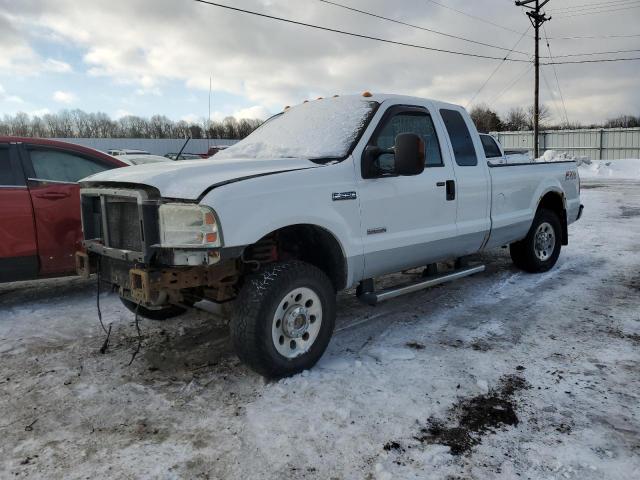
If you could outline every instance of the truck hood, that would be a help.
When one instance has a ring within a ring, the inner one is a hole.
[[[115,184],[140,184],[158,189],[162,197],[190,200],[196,200],[205,192],[215,187],[240,180],[301,169],[316,168],[322,166],[306,159],[296,158],[261,159],[218,159],[213,158],[205,160],[177,161],[133,166],[109,170],[81,179],[82,187]]]

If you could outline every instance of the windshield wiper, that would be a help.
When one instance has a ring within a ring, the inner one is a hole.
[[[341,161],[345,158],[343,157],[319,157],[315,158],[309,158],[308,160],[314,163],[319,164],[326,164],[335,161]]]

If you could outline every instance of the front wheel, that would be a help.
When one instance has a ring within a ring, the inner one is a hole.
[[[289,376],[310,368],[319,360],[329,343],[335,325],[335,292],[329,279],[321,270],[307,263],[293,261],[268,265],[261,271],[247,278],[235,303],[236,307],[231,320],[231,336],[236,352],[241,360],[258,373],[267,377],[280,377]]]
[[[560,254],[562,241],[561,235],[562,229],[560,220],[555,212],[546,209],[542,209],[537,212],[532,225],[525,239],[510,245],[510,252],[512,260],[516,266],[528,272],[534,273],[538,273],[547,271],[555,265]]]

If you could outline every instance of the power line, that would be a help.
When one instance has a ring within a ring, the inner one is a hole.
[[[318,0],[320,2],[365,15],[405,26],[452,38],[475,44],[489,47],[505,51],[518,53],[529,57],[528,53],[491,44],[482,42],[459,36],[446,33],[425,27],[398,20],[355,8],[328,0]]]
[[[630,4],[638,3],[638,0],[622,0],[624,1],[612,2],[607,2],[595,4],[590,4],[576,5],[554,9],[550,9],[550,13],[569,13],[581,11],[602,9],[603,8],[613,8],[617,7],[626,6]]]
[[[515,49],[529,31],[531,27],[530,25],[526,31],[522,33],[522,34],[512,49],[505,57],[496,67],[485,81],[478,90],[468,102],[465,108],[469,109],[468,108],[482,91],[491,80],[498,71],[504,64],[506,62],[507,58],[512,51],[515,51]]]
[[[605,51],[599,52],[593,52],[579,53],[558,55],[553,56],[556,58],[562,58],[573,57],[586,56],[599,55],[610,54],[627,53],[636,52],[640,52],[640,49],[630,49],[628,50]],[[541,57],[544,58],[551,58],[549,57]],[[550,41],[550,38],[546,39]]]
[[[605,10],[589,12],[579,13],[568,15],[558,16],[554,17],[557,19],[564,19],[583,16],[589,15],[593,15],[611,13],[625,10],[634,9],[640,8],[640,5],[631,6],[622,8],[609,9]]]
[[[560,122],[564,122],[563,117],[562,111],[561,110],[558,106],[553,90],[551,87],[547,77],[544,72],[544,70],[541,71],[542,77],[546,86],[549,91],[551,97],[551,101],[553,105],[555,111],[555,115],[560,119]]]
[[[391,40],[373,36],[361,34],[333,28],[316,25],[253,11],[205,0],[192,0],[195,2],[217,7],[237,12],[279,21],[292,24],[353,37],[366,39],[380,42],[390,44],[431,51],[469,57],[497,60],[502,60],[504,57],[498,57],[444,49]],[[523,63],[528,63],[530,60],[508,59],[507,61]]]
[[[276,16],[235,7],[205,0],[192,0],[195,2],[217,7],[237,12],[292,24],[343,35],[348,36],[376,41],[389,44],[442,53],[446,53],[454,55],[493,60],[503,60],[505,57],[500,57],[438,48],[404,42],[396,41],[378,37],[356,33],[338,29],[316,25]],[[640,57],[622,58],[555,62],[548,62],[540,65],[554,65],[590,63],[615,62],[632,61],[640,60]],[[508,58],[504,61],[520,63],[529,63],[529,60]]]
[[[631,38],[640,37],[640,34],[627,34],[625,35],[608,35],[586,36],[580,36],[558,37],[549,37],[550,40],[572,40],[595,39],[612,39]]]
[[[630,5],[638,2],[638,0],[626,0],[622,2],[614,2],[597,4],[590,4],[594,6],[580,6],[564,7],[550,10],[549,13],[556,13],[564,15],[565,13],[569,13],[582,12],[590,10],[599,10],[605,8],[611,8],[626,7]]]
[[[556,67],[555,65],[552,65],[558,89],[562,103],[564,113],[567,126],[569,124],[569,120],[564,99],[560,85]],[[553,61],[553,55],[551,51],[550,45],[545,26],[543,24],[543,30],[545,37],[547,46],[551,60]],[[546,76],[545,79],[546,82]]]
[[[425,0],[439,6],[453,11],[468,17],[494,26],[513,33],[520,35],[519,31],[506,27],[502,25],[481,17],[476,16],[449,6],[438,2],[434,0]]]
[[[541,65],[560,65],[573,64],[596,63],[616,62],[633,61],[639,61],[640,57],[634,57],[630,58],[625,58],[603,59],[589,60],[571,61],[555,62],[551,62],[541,63]]]

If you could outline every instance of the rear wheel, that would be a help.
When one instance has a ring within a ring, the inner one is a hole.
[[[510,252],[512,260],[516,266],[526,271],[533,273],[538,273],[547,271],[555,265],[560,254],[562,241],[561,234],[561,222],[556,213],[550,210],[542,209],[537,212],[532,225],[526,237],[522,241],[516,242],[510,245]]]
[[[147,319],[159,321],[170,319],[186,313],[186,309],[175,305],[166,306],[152,309],[143,306],[139,306],[133,301],[120,297],[120,299],[126,308],[135,313],[136,309],[139,316]]]
[[[292,375],[312,367],[323,354],[331,338],[335,321],[335,291],[328,277],[317,267],[298,261],[268,265],[261,271],[247,278],[235,303],[236,307],[231,322],[231,335],[235,349],[240,359],[256,372],[268,377],[282,377]]]

